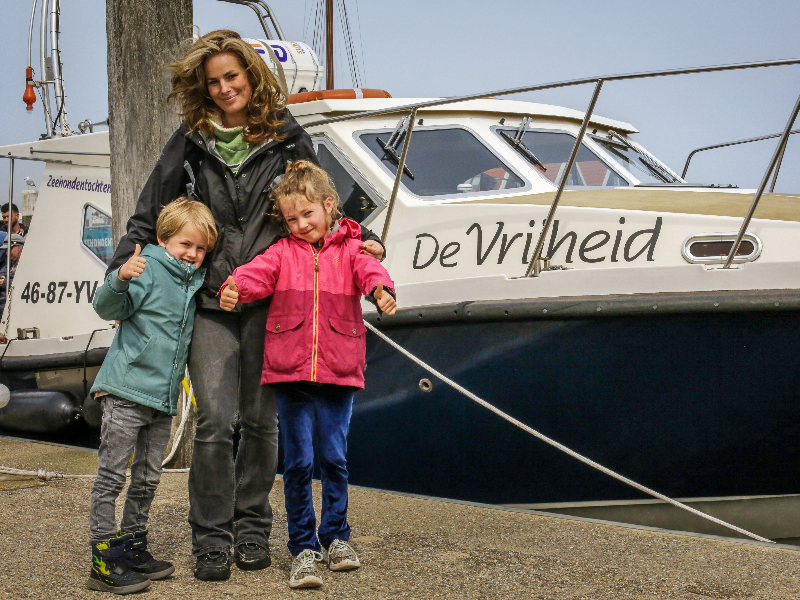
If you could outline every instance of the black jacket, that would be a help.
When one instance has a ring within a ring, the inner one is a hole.
[[[251,153],[236,174],[216,155],[209,151],[201,134],[181,126],[168,141],[138,199],[135,212],[128,222],[126,235],[121,239],[108,270],[113,272],[133,254],[136,245],[157,244],[155,225],[162,207],[186,193],[190,179],[183,162],[188,161],[196,178],[195,193],[199,200],[209,206],[216,222],[218,238],[214,249],[208,253],[203,264],[207,271],[204,286],[196,297],[198,308],[220,310],[216,293],[235,268],[252,260],[285,235],[280,225],[269,216],[272,206],[267,193],[275,178],[284,172],[287,159],[303,159],[319,164],[310,137],[294,119],[285,109],[280,133],[287,135],[282,142],[270,141]],[[380,240],[375,234],[362,227],[362,239]],[[264,304],[263,300],[250,305]]]

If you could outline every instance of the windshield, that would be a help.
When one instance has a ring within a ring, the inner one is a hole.
[[[567,133],[536,131],[528,130],[523,135],[521,139],[522,144],[533,154],[541,165],[536,167],[550,182],[557,185],[560,181],[575,142],[575,137]],[[582,144],[566,183],[567,186],[585,186],[612,187],[626,186],[630,185],[583,144]],[[515,130],[511,129],[498,130],[502,137],[508,141],[508,136],[512,136]],[[524,152],[518,149],[524,157]]]
[[[621,136],[611,131],[608,137],[590,136],[596,141],[602,145],[621,165],[630,171],[643,183],[678,183],[682,181],[676,176],[662,163],[641,148],[634,145]]]
[[[495,192],[524,187],[526,183],[517,175],[469,131],[459,128],[414,130],[412,137],[402,182],[409,191],[421,197],[461,194]],[[397,166],[382,146],[389,140],[392,131],[360,133],[358,138],[392,174],[396,176]],[[402,150],[402,143],[397,149],[398,155]]]

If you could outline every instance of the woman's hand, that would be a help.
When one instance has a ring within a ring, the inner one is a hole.
[[[238,302],[238,289],[232,276],[229,276],[226,285],[223,289],[220,296],[220,306],[223,310],[230,311],[235,307]]]
[[[384,249],[382,245],[378,242],[374,240],[369,240],[365,242],[362,242],[359,246],[361,253],[369,255],[379,260],[382,260],[384,255]]]
[[[375,291],[374,294],[378,306],[382,312],[388,315],[393,315],[396,311],[396,300],[385,290],[384,290],[382,282],[379,282]]]
[[[146,259],[140,256],[141,248],[139,244],[136,244],[134,254],[119,269],[118,276],[122,281],[127,281],[133,278],[138,278],[144,270],[146,266]]]

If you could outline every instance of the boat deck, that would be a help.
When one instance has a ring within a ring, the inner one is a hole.
[[[296,591],[297,597],[365,599],[398,598],[514,598],[660,599],[736,598],[763,599],[796,598],[800,584],[800,553],[796,547],[679,534],[658,530],[629,528],[610,524],[353,488],[350,499],[350,520],[363,568],[351,573],[323,573],[325,584],[321,590]],[[89,570],[88,517],[91,479],[70,479],[43,483],[34,478],[0,476],[0,521],[3,525],[4,573],[0,581],[0,598],[97,598],[108,596],[83,588]],[[289,592],[287,583],[291,558],[286,548],[287,534],[280,479],[270,497],[276,514],[271,543],[273,566],[260,572],[243,572],[234,567],[229,582],[203,583],[192,578],[191,536],[188,524],[187,473],[164,474],[151,513],[152,550],[156,556],[175,562],[177,572],[166,580],[155,582],[142,596],[182,599],[200,597],[246,598],[285,598]],[[95,452],[0,437],[0,462],[4,467],[32,470],[42,468],[74,474],[92,474],[96,468]],[[319,501],[319,484],[314,487]]]

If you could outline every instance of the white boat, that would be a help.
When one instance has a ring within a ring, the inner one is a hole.
[[[329,91],[295,96],[289,110],[313,137],[321,163],[332,175],[350,217],[385,235],[386,266],[398,284],[398,315],[382,319],[366,304],[366,319],[427,362],[512,415],[615,470],[671,496],[713,498],[795,495],[800,489],[787,462],[799,453],[796,358],[800,345],[800,195],[767,192],[800,105],[795,106],[759,190],[687,182],[636,142],[634,125],[592,114],[601,87],[623,79],[797,64],[800,59],[594,78],[446,99],[370,98],[357,89],[349,100]],[[548,447],[474,405],[369,334],[365,391],[357,396],[350,437],[349,466],[353,483],[414,493],[499,504],[580,511],[582,506],[638,503],[642,495]],[[47,159],[31,227],[1,324],[11,341],[0,348],[0,378],[13,392],[8,412],[16,398],[36,400],[38,391],[60,392],[59,419],[79,422],[86,392],[114,335],[113,325],[96,316],[90,304],[112,254],[108,132],[61,137],[56,132],[46,140],[0,147],[0,156]],[[513,92],[595,82],[595,94],[587,111],[498,98]],[[785,527],[761,533],[776,538],[799,537],[800,532]],[[319,69],[311,82],[289,88],[319,90]],[[283,40],[251,40],[264,48],[288,44]],[[308,46],[308,64],[320,65]]]

